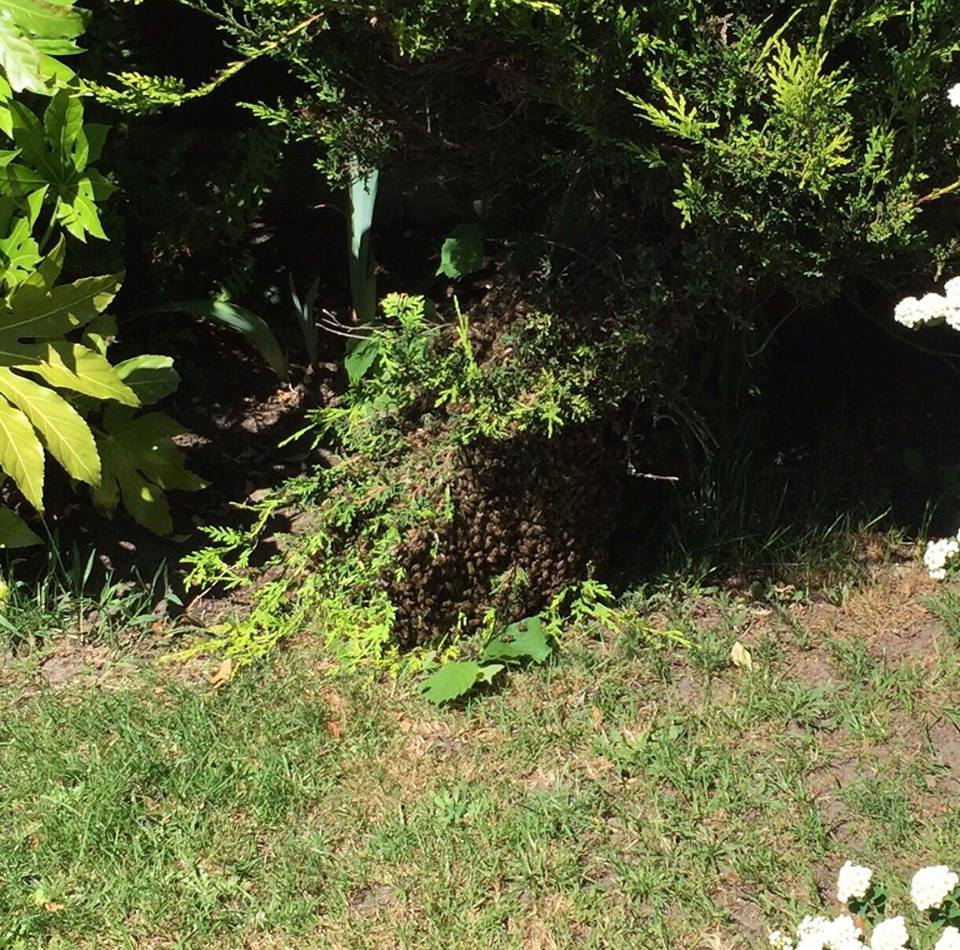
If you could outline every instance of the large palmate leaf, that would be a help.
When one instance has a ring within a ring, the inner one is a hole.
[[[9,131],[17,150],[13,158],[0,168],[0,193],[15,198],[26,198],[39,192],[53,201],[53,217],[62,227],[81,241],[88,235],[106,239],[96,204],[110,195],[116,188],[89,164],[98,157],[105,137],[105,127],[83,123],[83,106],[80,98],[62,89],[51,100],[41,121],[22,103],[12,100],[2,104],[0,111],[5,113]]]
[[[136,407],[140,398],[98,351],[68,340],[65,335],[90,323],[109,305],[121,283],[118,275],[82,279],[71,284],[54,286],[63,259],[60,245],[38,269],[20,282],[0,308],[0,466],[15,482],[27,500],[38,510],[43,510],[44,458],[46,449],[74,479],[96,486],[101,478],[101,463],[93,434],[80,412],[57,390],[61,390]]]
[[[16,92],[25,91],[50,95],[60,85],[69,83],[74,75],[72,71],[53,57],[76,53],[81,50],[74,41],[83,31],[85,24],[85,14],[73,8],[72,0],[0,0],[0,65],[12,90]]]
[[[101,483],[93,492],[95,502],[110,512],[122,500],[125,508],[137,522],[158,534],[169,534],[173,527],[166,492],[171,489],[196,490],[203,489],[207,483],[185,468],[183,452],[173,443],[173,437],[182,433],[184,428],[164,413],[154,412],[138,415],[128,407],[111,405],[104,412],[102,431],[96,434],[103,470]]]

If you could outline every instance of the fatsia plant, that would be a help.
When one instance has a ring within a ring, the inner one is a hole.
[[[88,235],[106,240],[97,209],[97,202],[108,197],[116,188],[92,164],[99,156],[107,134],[107,126],[84,122],[84,109],[80,99],[66,90],[59,90],[45,109],[42,122],[21,102],[10,99],[0,111],[0,127],[11,137],[16,148],[9,156],[0,176],[0,194],[27,202],[53,203],[50,226],[60,226],[82,242]]]
[[[52,456],[73,479],[91,486],[95,503],[110,511],[121,501],[134,519],[157,533],[168,533],[172,527],[165,489],[202,489],[204,482],[184,467],[183,456],[171,439],[184,430],[168,416],[155,412],[137,415],[137,407],[154,402],[173,391],[180,382],[169,357],[146,355],[112,366],[105,356],[106,337],[113,329],[103,314],[121,285],[120,275],[83,278],[70,283],[56,284],[64,254],[62,241],[51,255],[0,304],[0,466],[36,511],[43,511],[46,455]],[[7,511],[0,520],[0,541],[8,546],[37,539]],[[100,425],[90,421],[102,404],[106,404]],[[86,329],[81,341],[71,338]]]
[[[97,505],[111,512],[121,500],[134,519],[157,533],[168,533],[172,526],[165,489],[200,489],[204,482],[184,468],[182,454],[171,440],[183,429],[158,411],[138,414],[137,409],[169,394],[180,382],[169,357],[140,356],[113,367],[105,354],[117,327],[106,311],[121,286],[122,275],[114,274],[60,282],[67,235],[84,242],[88,236],[106,239],[96,204],[115,189],[93,166],[106,139],[107,127],[84,122],[84,110],[71,71],[55,58],[81,51],[74,41],[83,31],[86,15],[73,8],[72,0],[0,0],[0,130],[12,140],[12,148],[0,152],[0,467],[35,511],[43,513],[48,456],[57,461],[71,478],[90,487]],[[0,507],[0,547],[21,547],[40,540],[14,510]],[[50,97],[40,118],[19,98],[24,93]]]
[[[76,41],[85,29],[87,12],[74,8],[73,0],[0,0],[0,64],[6,77],[0,84],[0,95],[9,98],[10,91],[49,94],[59,86],[68,84],[74,77],[74,72],[57,58],[82,52]]]
[[[101,353],[69,338],[71,332],[85,327],[105,310],[121,285],[117,275],[81,279],[69,284],[56,285],[63,259],[63,243],[0,304],[0,465],[36,511],[44,511],[45,453],[52,455],[74,479],[96,487],[101,479],[100,459],[93,433],[78,409],[60,391],[137,406],[140,399],[120,377]]]

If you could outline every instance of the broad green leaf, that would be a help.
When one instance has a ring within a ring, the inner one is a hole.
[[[6,79],[0,73],[0,130],[8,136],[12,137],[13,131],[13,119],[11,111],[12,90]]]
[[[354,385],[362,379],[379,356],[379,341],[374,337],[369,337],[363,340],[358,341],[349,349],[345,358],[344,364],[350,384]]]
[[[42,435],[49,451],[73,478],[91,485],[99,484],[101,465],[94,438],[86,422],[68,402],[51,389],[21,377],[9,369],[0,368],[0,393],[17,406]]]
[[[376,314],[376,274],[370,251],[370,238],[375,205],[379,186],[379,170],[374,170],[362,175],[354,160],[352,180],[348,191],[349,207],[348,221],[349,227],[349,268],[352,298],[355,315],[360,324],[372,323]]]
[[[285,379],[287,372],[286,361],[276,337],[266,322],[256,314],[240,306],[224,301],[191,301],[168,304],[155,310],[159,312],[182,312],[223,325],[242,334],[258,351],[278,376]]]
[[[35,273],[36,280],[28,280],[27,283],[45,290],[51,290],[60,276],[65,260],[65,240],[62,235],[57,243],[40,264]]]
[[[21,217],[17,219],[9,234],[0,240],[0,264],[2,264],[2,281],[11,287],[19,283],[31,274],[42,259],[37,242],[33,237],[29,220]]]
[[[48,187],[44,186],[26,196],[27,212],[27,219],[32,229],[36,223],[41,212],[44,200],[48,191]]]
[[[140,355],[117,364],[114,368],[119,378],[134,391],[142,405],[149,405],[176,391],[180,382],[180,377],[174,367],[172,357],[159,355]]]
[[[62,164],[72,164],[71,159],[74,144],[83,129],[83,106],[79,97],[61,89],[51,100],[44,114],[44,125],[47,141],[60,156]]]
[[[70,184],[69,188],[61,189],[54,211],[54,216],[67,231],[75,236],[78,240],[85,241],[87,234],[105,241],[107,237],[100,220],[96,203],[97,197],[92,169]]]
[[[503,669],[503,664],[490,664],[483,666],[475,662],[467,661],[452,661],[446,663],[424,680],[421,690],[426,699],[434,703],[441,703],[455,699],[465,694],[479,682],[490,682],[495,675]]]
[[[91,320],[108,306],[121,286],[122,278],[119,274],[85,278],[57,287],[48,287],[46,282],[54,266],[42,268],[37,280],[27,280],[16,289],[11,297],[8,308],[0,309],[0,348],[4,339],[12,336],[19,337],[44,338],[60,337]]]
[[[65,180],[66,169],[58,160],[58,156],[51,150],[43,124],[31,110],[21,102],[14,100],[10,105],[14,123],[13,137],[16,145],[21,151],[23,162],[31,166],[47,180],[51,182],[60,182]]]
[[[14,481],[28,502],[38,511],[43,511],[44,459],[43,449],[31,425],[25,414],[0,397],[0,466]]]
[[[27,547],[43,543],[42,541],[29,527],[20,516],[8,508],[0,506],[0,549],[9,549]]]
[[[37,37],[53,40],[75,38],[83,33],[86,23],[86,16],[79,10],[73,9],[72,4],[44,2],[46,0],[0,0],[0,12],[7,14],[13,22],[25,32]]]
[[[110,314],[100,314],[86,325],[82,339],[82,343],[102,355],[106,355],[109,346],[117,336],[118,330],[116,319]]]
[[[493,638],[487,645],[482,654],[483,659],[500,660],[512,660],[528,658],[538,663],[546,660],[553,651],[546,637],[542,622],[539,617],[531,617],[508,626],[503,633]]]
[[[484,267],[484,231],[479,224],[464,224],[455,228],[444,241],[441,248],[441,259],[437,274],[457,279]]]
[[[78,54],[85,51],[79,44],[72,40],[37,39],[33,39],[34,46],[43,54],[53,57]],[[41,63],[43,66],[45,56],[41,55]]]
[[[3,193],[17,197],[23,197],[58,180],[56,178],[43,174],[35,168],[25,165],[20,162],[14,162],[4,166],[0,172],[0,187]]]
[[[102,433],[97,436],[103,467],[101,486],[94,490],[94,500],[99,506],[112,510],[121,498],[126,509],[136,521],[158,534],[167,534],[173,529],[165,489],[200,490],[207,484],[184,466],[184,455],[172,441],[173,436],[182,433],[184,428],[163,413],[153,412],[138,416],[125,406],[111,406],[104,412]]]
[[[48,93],[48,80],[44,77],[40,51],[36,47],[20,30],[12,20],[0,17],[0,64],[13,91],[20,92],[24,90],[41,94]]]
[[[84,135],[87,145],[87,149],[86,164],[96,162],[100,158],[110,127],[103,124],[89,123],[84,126]],[[86,166],[81,166],[81,170]]]
[[[139,401],[134,391],[121,380],[114,369],[104,356],[79,344],[65,341],[49,341],[29,349],[39,357],[35,361],[13,364],[41,377],[52,386],[66,389],[102,400],[113,400],[129,406],[139,406]]]

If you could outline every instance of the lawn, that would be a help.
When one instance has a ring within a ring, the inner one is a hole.
[[[758,598],[702,588],[626,598],[619,630],[571,629],[548,666],[512,673],[502,688],[439,711],[418,697],[415,681],[333,676],[308,637],[289,644],[268,664],[216,689],[202,670],[157,664],[137,651],[62,635],[6,653],[0,676],[0,947],[745,947],[765,945],[767,927],[786,926],[822,907],[839,912],[832,890],[837,868],[846,859],[869,865],[890,885],[893,906],[906,911],[909,874],[923,864],[957,861],[960,848],[960,597],[928,580],[917,562],[891,559],[855,586],[820,597],[774,588]],[[650,630],[679,629],[692,644],[688,649],[651,637]]]

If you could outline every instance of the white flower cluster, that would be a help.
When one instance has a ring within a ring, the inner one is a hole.
[[[825,916],[807,916],[797,925],[794,938],[780,930],[769,933],[769,942],[772,950],[884,950],[905,950],[910,940],[904,917],[896,916],[874,924],[868,942],[858,921],[845,913],[832,919]],[[911,883],[911,899],[919,911],[939,909],[960,883],[960,877],[944,864],[922,868],[914,876]],[[871,869],[846,861],[840,870],[837,882],[837,895],[840,902],[845,904],[854,899],[860,900],[867,897],[872,885],[873,873]],[[960,950],[960,930],[950,925],[944,929],[933,950]]]
[[[833,919],[822,916],[806,916],[796,927],[796,941],[780,931],[774,931],[769,936],[770,947],[774,950],[853,950],[867,946],[861,941],[862,931],[849,915],[841,915]]]
[[[948,895],[955,889],[960,881],[960,877],[945,865],[940,865],[922,868],[914,875],[911,885],[911,898],[915,906],[922,911],[939,908]]]
[[[949,89],[947,93],[948,100],[952,106],[960,108],[960,82]]]
[[[873,873],[870,868],[856,865],[848,860],[841,868],[838,876],[837,889],[837,897],[839,902],[845,904],[852,899],[861,899],[866,895],[870,887]]]
[[[960,330],[960,277],[955,277],[945,282],[943,295],[930,292],[920,298],[908,297],[900,301],[896,306],[894,316],[897,322],[909,328],[943,319],[953,329]]]
[[[936,580],[943,580],[946,576],[946,567],[948,562],[960,552],[960,531],[956,537],[946,538],[928,542],[923,559],[930,577]]]
[[[822,916],[806,916],[797,927],[795,941],[780,931],[774,931],[768,936],[772,950],[854,950],[866,948],[870,950],[905,950],[909,937],[903,917],[896,917],[883,921],[874,927],[869,943],[863,941],[863,932],[850,915],[841,915],[832,919]]]

